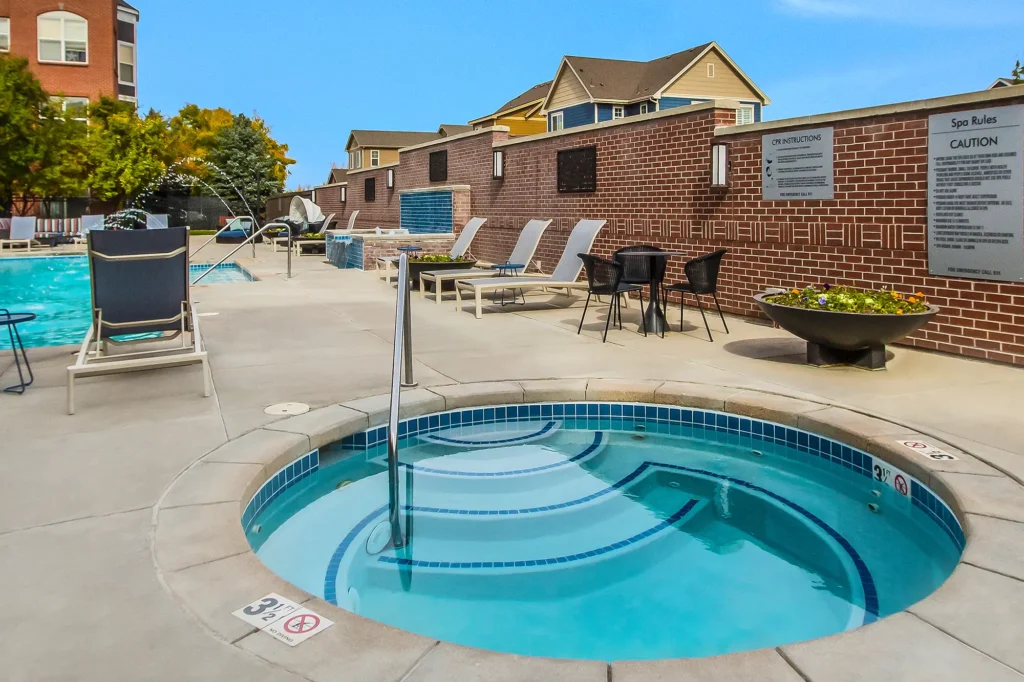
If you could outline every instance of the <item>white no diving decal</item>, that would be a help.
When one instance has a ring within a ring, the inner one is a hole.
[[[914,440],[897,440],[898,443],[922,456],[935,461],[957,461],[959,458],[941,449],[926,442]]]
[[[333,622],[275,593],[270,593],[263,598],[255,601],[236,611],[231,614],[291,646],[296,646],[331,626]]]

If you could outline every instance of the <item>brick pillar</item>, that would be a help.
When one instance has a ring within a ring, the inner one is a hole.
[[[471,190],[468,186],[453,189],[452,197],[453,219],[453,232],[459,233],[464,225],[472,218],[471,211],[470,198]]]

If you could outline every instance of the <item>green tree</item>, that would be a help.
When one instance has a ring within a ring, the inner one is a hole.
[[[90,110],[89,149],[91,165],[89,186],[95,198],[115,202],[118,208],[124,208],[128,199],[136,197],[156,183],[165,173],[173,158],[167,121],[158,113],[152,110],[146,115],[140,117],[132,105],[110,99],[104,99]]]
[[[208,157],[218,170],[211,178],[210,183],[237,212],[248,212],[250,207],[257,213],[266,197],[282,191],[287,173],[286,166],[295,162],[286,157],[287,146],[279,144],[270,137],[269,130],[261,119],[254,120],[244,115],[236,115],[231,126],[220,129]]]
[[[1013,79],[1013,84],[1017,85],[1024,84],[1024,67],[1018,59],[1010,77]]]

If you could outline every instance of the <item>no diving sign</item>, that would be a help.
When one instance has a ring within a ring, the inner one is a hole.
[[[935,461],[957,461],[957,457],[945,451],[926,442],[913,440],[899,440],[898,443],[922,456]]]
[[[333,622],[275,593],[272,593],[232,613],[233,615],[284,642],[290,646],[295,646],[333,625]]]

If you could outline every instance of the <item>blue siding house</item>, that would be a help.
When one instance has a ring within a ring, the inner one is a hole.
[[[719,99],[735,100],[738,104],[737,125],[762,121],[762,109],[771,101],[714,41],[697,47],[647,62],[640,62],[569,56],[564,57],[542,106],[546,113],[549,131],[560,130]]]

